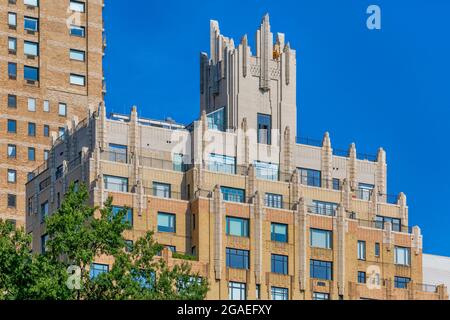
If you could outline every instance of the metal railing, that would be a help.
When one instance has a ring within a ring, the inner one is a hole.
[[[357,219],[355,215],[350,215],[349,218],[358,221],[358,225],[364,227],[372,228],[377,229],[384,230],[386,227],[387,222],[371,220]],[[412,227],[398,224],[392,224],[391,222],[392,231],[411,234],[412,232]]]
[[[336,216],[336,211],[338,210],[333,208],[327,207],[322,207],[314,205],[308,205],[307,208],[307,212],[310,213],[319,215],[330,216]]]
[[[101,158],[102,160],[115,162],[128,164],[129,163],[130,163],[128,155],[126,152],[117,152],[106,150],[101,153]]]
[[[310,145],[308,146],[322,147],[323,143],[322,140],[313,139],[306,137],[297,137],[296,140],[297,143],[299,144]]]
[[[81,165],[81,156],[78,156],[72,160],[68,163],[68,170],[70,171],[74,169],[78,166]]]
[[[47,177],[47,178],[39,183],[39,191],[41,191],[45,189],[49,186],[50,186],[51,182],[51,177]]]
[[[164,190],[151,187],[147,187],[145,186],[143,187],[144,191],[144,194],[161,198],[171,199],[182,200],[188,200],[186,194],[169,190]]]
[[[435,285],[419,283],[413,283],[414,287],[414,290],[420,291],[422,292],[437,293],[437,286]]]
[[[212,161],[205,161],[204,164],[205,169],[212,172],[222,173],[226,174],[237,175],[247,175],[248,171],[247,167],[242,165],[228,164]]]

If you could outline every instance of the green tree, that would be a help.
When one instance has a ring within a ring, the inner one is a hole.
[[[89,206],[89,194],[85,186],[76,187],[71,185],[59,210],[46,219],[46,229],[49,239],[46,245],[46,254],[38,255],[30,253],[31,238],[21,230],[16,230],[9,224],[0,221],[0,299],[72,299],[95,300],[107,299],[112,300],[139,299],[204,299],[208,289],[208,281],[191,272],[190,264],[184,263],[169,267],[164,260],[156,257],[163,247],[153,240],[153,233],[149,232],[135,243],[132,248],[128,248],[122,233],[132,226],[124,219],[127,213],[127,207],[114,214],[112,204],[112,198],[107,199],[102,209]],[[114,260],[111,270],[92,278],[89,270],[96,257],[109,256]],[[69,289],[67,283],[73,278],[66,272],[69,266],[80,267],[79,289]]]

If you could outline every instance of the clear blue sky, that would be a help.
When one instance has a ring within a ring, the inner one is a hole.
[[[292,47],[297,50],[298,106],[299,135],[319,139],[326,130],[330,132],[333,146],[342,149],[355,141],[358,152],[373,153],[381,146],[387,151],[388,165],[388,193],[395,194],[401,191],[406,193],[410,210],[410,224],[421,226],[424,236],[424,250],[430,253],[450,256],[450,206],[446,206],[450,195],[450,134],[450,0],[291,0],[216,0],[202,1],[148,0],[117,1],[106,1],[105,22],[108,45],[104,64],[108,91],[106,99],[108,111],[128,113],[131,105],[136,104],[141,116],[162,119],[169,116],[182,123],[189,123],[199,115],[199,51],[209,51],[209,19],[219,20],[221,32],[238,42],[243,34],[247,33],[253,47],[255,32],[265,12],[269,12],[273,32],[284,32]],[[366,27],[366,8],[371,4],[378,4],[382,10],[382,31],[369,31]]]

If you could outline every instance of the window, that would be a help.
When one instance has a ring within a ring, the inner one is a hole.
[[[303,168],[299,168],[300,172],[300,183],[304,185],[316,187],[321,187],[321,171],[311,169]]]
[[[359,199],[363,200],[367,200],[367,201],[371,199],[371,195],[374,188],[374,185],[371,184],[359,183],[357,194]]]
[[[17,39],[12,37],[9,37],[8,40],[8,49],[10,53],[14,53],[14,55],[17,51]]]
[[[402,277],[395,276],[394,279],[394,284],[395,288],[403,289],[407,289],[407,287],[411,279],[410,278]]]
[[[329,300],[329,294],[327,293],[313,292],[313,300]]]
[[[48,100],[45,100],[43,103],[43,111],[45,112],[49,112],[50,110],[50,104]]]
[[[90,278],[93,279],[97,278],[101,274],[109,272],[109,266],[104,264],[93,263],[91,266],[90,271]]]
[[[397,218],[386,217],[382,216],[376,216],[375,221],[376,221],[375,224],[376,228],[383,229],[385,229],[386,225],[387,222],[391,223],[392,229],[392,231],[401,232],[402,228],[401,219]]]
[[[35,57],[39,55],[39,47],[38,43],[27,41],[25,41],[24,44],[24,54],[28,56],[32,56]]]
[[[210,171],[223,173],[230,174],[236,174],[236,161],[235,157],[225,156],[226,155],[213,154],[209,154],[209,158],[208,169]]]
[[[363,284],[367,283],[366,282],[366,272],[358,271],[358,280],[357,278],[358,283]]]
[[[28,150],[28,160],[30,161],[34,161],[36,160],[35,153],[35,148],[29,147]]]
[[[85,37],[85,28],[81,26],[70,25],[70,35],[80,37]]]
[[[314,199],[312,208],[311,208],[313,213],[321,215],[331,216],[335,216],[337,210],[338,204],[334,203],[319,201],[315,200]]]
[[[37,7],[38,5],[38,0],[24,0],[24,4],[28,6],[30,6]]]
[[[288,256],[273,254],[271,256],[271,272],[273,273],[284,274],[288,274]]]
[[[48,216],[49,214],[49,204],[47,200],[46,202],[42,203],[41,206],[41,222],[43,223]]]
[[[310,277],[312,278],[326,280],[332,280],[333,276],[332,275],[332,262],[316,260],[310,260]]]
[[[55,178],[58,179],[62,177],[64,172],[63,167],[63,165],[61,165],[57,167],[56,170],[55,174]]]
[[[271,239],[272,241],[288,243],[288,225],[285,224],[273,223],[271,225]]]
[[[8,108],[17,108],[17,96],[15,95],[8,95]]]
[[[16,145],[10,144],[9,144],[7,148],[7,154],[8,158],[13,159],[15,159],[17,154],[17,149]]]
[[[34,32],[38,31],[38,19],[30,17],[24,17],[24,29],[30,31]]]
[[[255,164],[256,174],[257,178],[274,181],[278,181],[279,177],[279,165],[265,162],[255,161],[254,166]]]
[[[257,142],[261,144],[266,144],[270,145],[271,143],[271,115],[261,114],[258,113],[257,118],[257,127],[258,131]]]
[[[8,119],[7,123],[7,127],[8,133],[16,133],[17,129],[16,120],[14,120]]]
[[[374,252],[375,257],[380,257],[380,243],[376,242],[378,243],[375,243]]]
[[[249,251],[247,250],[242,250],[230,248],[226,248],[226,265],[228,268],[241,269],[249,269]]]
[[[398,265],[409,266],[410,264],[410,249],[405,247],[397,247],[396,245],[395,250],[395,264]]]
[[[16,183],[17,179],[17,174],[16,170],[10,169],[8,169],[7,174],[7,179],[8,183]]]
[[[175,233],[176,231],[176,217],[174,214],[164,213],[159,212],[157,218],[157,220],[158,232]]]
[[[8,25],[11,27],[16,27],[17,25],[17,17],[16,13],[13,13],[9,12],[8,15]]]
[[[124,192],[128,192],[128,178],[119,177],[111,176],[104,176],[105,185],[105,189],[112,191]]]
[[[12,194],[8,194],[7,197],[7,204],[8,208],[16,208],[16,195]]]
[[[274,300],[288,300],[288,289],[286,288],[275,287],[271,287],[271,299]]]
[[[127,211],[122,221],[125,222],[123,223],[128,222],[132,227],[133,223],[133,211],[131,208],[127,208]],[[121,211],[125,209],[124,207],[117,206],[113,206],[112,208],[112,212],[115,217],[120,211]]]
[[[225,108],[221,108],[207,115],[208,129],[213,130],[221,131],[225,131],[226,125],[225,112]]]
[[[358,241],[357,244],[357,252],[358,260],[366,260],[366,242],[364,241]]]
[[[173,154],[173,160],[172,158],[173,164],[173,169],[174,171],[183,172],[184,170],[184,164],[183,155],[181,154]]]
[[[29,122],[28,125],[28,136],[34,136],[32,137],[36,136],[36,124],[34,123]]]
[[[85,51],[77,50],[74,49],[70,49],[70,59],[72,60],[84,62],[85,60]]]
[[[340,180],[336,178],[333,178],[332,182],[333,188],[333,190],[340,190]]]
[[[50,129],[48,125],[44,125],[43,130],[43,134],[45,137],[49,137],[50,133]]]
[[[131,240],[125,240],[125,251],[129,253],[130,252],[132,252],[133,248],[133,241]]]
[[[45,161],[48,160],[49,156],[49,150],[44,150],[44,159]]]
[[[228,284],[229,300],[246,300],[246,283],[230,282]]]
[[[84,13],[85,11],[85,4],[83,2],[75,1],[71,0],[73,1],[70,1],[70,10],[77,12]]]
[[[153,182],[153,195],[158,197],[169,198],[171,197],[171,185],[169,184],[161,183],[157,182]]]
[[[226,217],[226,234],[228,235],[242,237],[248,237],[249,235],[249,220],[247,219],[232,217]]]
[[[64,118],[67,114],[67,105],[63,103],[59,103],[58,110],[59,117],[60,116],[64,116]]]
[[[311,247],[317,248],[330,249],[332,248],[332,231],[317,229],[311,228],[310,231],[310,243]]]
[[[35,176],[33,172],[29,172],[27,175],[27,182],[32,181],[30,180],[34,179]]]
[[[34,82],[35,81],[39,81],[39,69],[34,67],[26,66],[24,66],[24,78],[25,80]]]
[[[221,187],[221,191],[223,195],[223,200],[228,201],[235,202],[239,202],[243,203],[245,200],[245,191],[241,189],[232,188],[228,187]]]
[[[58,130],[58,138],[63,137],[65,135],[65,131],[66,131],[64,127],[59,127]]]
[[[8,75],[10,79],[16,79],[17,77],[17,65],[18,64],[9,62],[8,65]]]
[[[127,146],[123,145],[113,144],[109,143],[109,161],[124,163],[127,163]]]
[[[48,240],[48,235],[46,234],[42,236],[41,237],[41,254],[45,254],[46,253],[46,249]]]
[[[36,110],[36,99],[32,98],[28,98],[27,107],[28,105],[28,111],[33,112],[37,111]]]
[[[85,86],[85,76],[74,74],[70,74],[70,84],[75,85],[81,86]]]

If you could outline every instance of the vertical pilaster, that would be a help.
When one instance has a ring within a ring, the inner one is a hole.
[[[269,16],[270,15],[266,14],[263,19],[260,28],[257,33],[257,46],[258,50],[257,55],[260,59],[260,66],[261,70],[260,81],[260,89],[264,91],[270,90],[270,82],[269,63],[272,58],[273,50],[273,36],[270,30]]]
[[[298,256],[298,266],[299,282],[299,286],[300,290],[304,292],[307,288],[307,258],[306,253],[307,241],[306,237],[307,233],[307,209],[304,197],[299,198],[299,204],[297,208],[296,214],[297,234],[297,239],[298,246],[297,250]]]
[[[381,194],[386,195],[387,193],[387,170],[386,157],[386,153],[383,148],[379,148],[377,156],[376,171],[375,176],[376,174],[376,184],[378,188],[376,190]]]
[[[357,189],[357,169],[356,165],[357,161],[356,147],[354,143],[352,143],[349,150],[348,169],[348,178],[351,190],[352,189],[353,190]]]
[[[333,152],[332,151],[330,138],[328,132],[326,132],[323,137],[321,155],[322,155],[321,159],[322,181],[322,186],[326,188],[330,189],[333,187],[332,182],[332,156]]]
[[[343,206],[339,206],[337,213],[337,217],[334,221],[334,227],[335,231],[334,234],[337,234],[337,248],[336,252],[337,264],[337,276],[338,294],[343,296],[345,292],[345,245],[346,225],[345,210]]]
[[[223,229],[224,206],[220,186],[217,185],[214,189],[213,194],[213,205],[212,205],[214,221],[214,262],[215,280],[222,280],[223,266]]]

